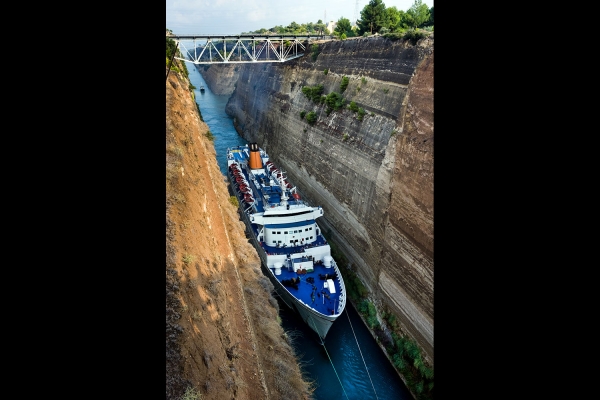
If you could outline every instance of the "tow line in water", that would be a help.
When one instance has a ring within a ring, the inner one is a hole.
[[[346,312],[347,317],[351,328],[358,348],[366,371],[372,386],[373,390],[375,394],[375,398],[378,399],[378,397],[373,383],[361,350],[356,336],[349,317],[348,313]],[[341,386],[347,399],[348,397],[344,387],[338,374],[336,370],[332,360],[326,348],[324,341],[321,338],[321,344],[325,350],[329,360]],[[312,323],[312,318],[311,321]]]

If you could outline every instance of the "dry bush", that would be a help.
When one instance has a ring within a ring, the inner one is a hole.
[[[188,386],[184,394],[181,398],[180,400],[200,400],[204,399],[202,394],[197,392],[195,388]]]
[[[191,279],[188,281],[188,285],[189,289],[193,289],[197,288],[199,283],[199,279],[197,278],[193,279]]]
[[[279,304],[277,300],[271,295],[270,295],[269,299],[269,303],[276,309],[278,314],[279,314]]]
[[[267,293],[269,293],[273,292],[274,288],[273,284],[272,284],[268,278],[263,275],[258,278],[258,283],[264,288]]]
[[[311,397],[316,387],[313,381],[308,380],[304,373],[300,371],[295,371],[294,365],[289,363],[283,356],[285,353],[277,353],[273,361],[274,369],[273,367],[274,375],[275,387],[284,399],[294,400],[298,399],[299,400],[306,399]]]
[[[241,377],[237,376],[235,378],[235,386],[238,388],[244,388],[248,386],[247,384]]]
[[[212,360],[213,356],[207,349],[205,349],[203,355],[203,361],[207,368],[210,368],[210,361]]]
[[[207,286],[207,290],[216,297],[217,295],[218,297],[218,289],[219,283],[223,280],[219,278],[220,279],[215,279],[211,280]]]
[[[235,344],[226,349],[226,354],[228,358],[230,361],[235,358],[237,358],[239,357],[238,350],[239,343],[235,343]]]
[[[179,175],[179,165],[181,164],[173,163],[167,163],[166,170],[166,179],[169,180],[173,179]]]
[[[185,204],[186,202],[186,200],[184,196],[180,193],[173,193],[171,197],[176,201]]]

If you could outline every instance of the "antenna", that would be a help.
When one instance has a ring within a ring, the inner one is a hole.
[[[358,16],[358,1],[360,0],[356,0],[355,5],[354,19],[354,23],[355,25],[357,24]]]

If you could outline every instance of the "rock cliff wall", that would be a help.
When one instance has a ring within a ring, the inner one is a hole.
[[[433,64],[433,35],[415,45],[381,38],[356,38],[351,40],[320,42],[314,59],[312,43],[301,58],[284,63],[240,64],[236,71],[234,66],[212,66],[203,74],[212,90],[224,76],[235,81],[235,88],[225,110],[233,117],[236,128],[245,139],[257,142],[302,190],[301,195],[312,203],[324,207],[325,217],[319,221],[346,253],[354,268],[377,302],[385,304],[399,316],[404,328],[420,345],[433,364]],[[353,112],[345,107],[328,115],[324,106],[311,101],[302,92],[302,87],[324,85],[323,96],[333,92],[341,93],[348,105],[352,100],[366,112],[362,120]],[[313,126],[299,116],[303,112],[314,111],[319,117]],[[343,93],[340,86],[343,76],[349,77],[349,84]],[[217,77],[217,71],[227,74]]]
[[[314,389],[311,382],[305,381],[291,341],[278,320],[279,304],[272,294],[275,288],[261,272],[259,256],[245,236],[245,225],[240,221],[237,206],[231,203],[226,182],[217,164],[215,148],[198,108],[186,74],[171,70],[166,85],[166,319],[166,400],[197,399],[256,399],[309,400]]]
[[[211,65],[199,65],[198,68],[210,89],[215,95],[229,95],[233,93],[239,75],[240,65],[220,64],[215,64]]]

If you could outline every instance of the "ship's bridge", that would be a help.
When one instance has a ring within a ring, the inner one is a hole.
[[[314,219],[312,220],[305,220],[300,222],[286,223],[271,223],[265,224],[259,237],[259,241],[263,241],[270,246],[280,248],[291,246],[298,246],[307,245],[313,243],[317,240],[318,232],[318,226]]]
[[[320,207],[303,207],[304,211],[299,212],[293,209],[288,210],[280,208],[272,210],[268,210],[262,213],[256,213],[250,216],[251,223],[262,225],[271,224],[286,224],[299,222],[300,223],[304,223],[308,220],[313,220],[322,216],[323,216],[323,209]]]

